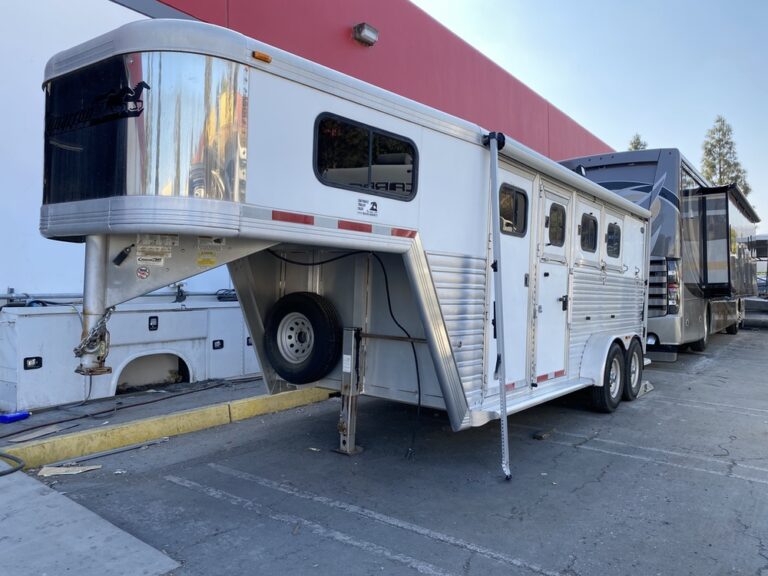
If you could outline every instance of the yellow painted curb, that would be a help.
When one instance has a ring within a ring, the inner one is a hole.
[[[274,395],[249,398],[230,402],[230,413],[231,421],[237,421],[268,413],[281,411],[312,403],[323,401],[329,398],[331,391],[317,388],[306,389],[282,393]]]
[[[74,458],[166,437],[184,434],[226,424],[259,415],[288,409],[325,400],[331,395],[330,391],[314,388],[249,398],[147,418],[125,423],[112,425],[4,447],[1,451],[15,455],[23,459],[27,468],[36,468],[46,464]]]

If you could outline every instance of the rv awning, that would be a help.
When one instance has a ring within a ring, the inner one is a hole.
[[[760,218],[754,209],[736,183],[726,185],[709,187],[700,187],[699,192],[703,195],[723,193],[728,194],[734,201],[743,214],[750,222],[755,223],[760,222]]]

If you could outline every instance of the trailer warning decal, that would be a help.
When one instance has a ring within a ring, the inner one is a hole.
[[[357,212],[362,215],[369,216],[378,217],[378,201],[373,201],[361,198],[357,199]]]

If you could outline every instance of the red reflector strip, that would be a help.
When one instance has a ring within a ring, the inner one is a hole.
[[[555,372],[537,376],[536,382],[539,383],[551,379],[555,379],[561,377],[565,375],[565,370],[559,370]]]
[[[513,382],[505,385],[505,389],[507,390],[511,390],[515,389],[516,384]]]
[[[293,213],[273,210],[272,213],[272,220],[292,223],[314,225],[314,216]]]
[[[340,220],[338,222],[338,229],[370,233],[372,232],[373,228],[371,224],[356,222]]]
[[[391,228],[391,235],[393,236],[411,238],[415,238],[416,235],[416,231],[405,229],[395,228]]]

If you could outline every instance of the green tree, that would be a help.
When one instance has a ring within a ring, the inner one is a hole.
[[[751,188],[746,179],[747,173],[739,162],[733,137],[733,129],[723,116],[717,115],[714,124],[707,132],[703,146],[702,173],[705,178],[715,185],[724,185],[736,182],[744,195],[749,194]]]
[[[643,150],[647,149],[648,145],[646,141],[642,140],[642,139],[639,133],[635,133],[631,140],[630,139],[628,150],[630,151]]]

